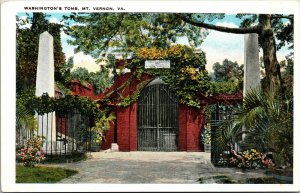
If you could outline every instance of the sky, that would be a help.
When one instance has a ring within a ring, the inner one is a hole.
[[[210,30],[209,34],[204,41],[199,47],[206,53],[206,59],[207,61],[206,68],[211,74],[213,64],[217,62],[222,63],[223,60],[227,58],[228,59],[239,64],[244,64],[244,35],[238,34],[233,34],[221,32]],[[70,46],[67,42],[71,37],[67,35],[62,31],[61,34],[62,47],[67,59],[72,56],[74,57],[74,69],[79,67],[83,67],[87,68],[90,72],[94,72],[99,70],[99,65],[95,64],[95,59],[88,55],[86,55],[81,52],[75,54],[74,51],[75,46]],[[220,26],[233,27],[238,27],[241,21],[241,20],[235,17],[235,15],[227,15],[222,19],[215,19],[212,23]],[[49,16],[46,18],[52,23],[59,23],[63,24],[62,19],[62,15],[69,13],[49,13]],[[289,52],[286,47],[285,47],[277,52],[278,61],[282,61]],[[182,44],[187,44],[186,38],[183,38],[178,42]],[[25,13],[20,13],[18,15],[21,19],[26,17]],[[262,56],[262,50],[260,50],[260,56]],[[72,25],[75,23],[69,23]],[[30,23],[29,25],[26,27],[30,27]]]

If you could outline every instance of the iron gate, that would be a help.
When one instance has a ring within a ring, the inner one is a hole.
[[[146,87],[141,93],[138,102],[138,151],[177,151],[178,147],[178,100],[176,95],[170,91],[167,85],[163,84],[155,84]]]

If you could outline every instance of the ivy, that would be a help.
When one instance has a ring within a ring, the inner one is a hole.
[[[75,96],[71,95],[67,95],[61,98],[55,98],[51,97],[46,93],[39,97],[33,95],[32,91],[31,93],[25,93],[17,97],[17,109],[23,106],[31,112],[31,114],[37,113],[39,115],[43,115],[55,111],[57,114],[62,116],[74,111],[77,110],[83,115],[89,116],[98,119],[102,117],[105,112],[99,109],[99,105],[94,101],[85,97]]]
[[[189,106],[200,108],[200,99],[199,97],[200,93],[206,96],[212,93],[212,87],[208,73],[205,69],[205,65],[206,61],[204,52],[195,53],[193,48],[187,46],[179,45],[174,45],[167,49],[161,49],[153,47],[151,48],[144,48],[138,49],[135,55],[136,56],[131,63],[128,63],[126,67],[135,68],[134,76],[139,79],[142,74],[148,74],[155,78],[158,77],[162,79],[165,83],[169,85],[171,90],[175,92],[179,97],[180,102]],[[170,60],[171,66],[169,69],[145,69],[144,64],[146,60]],[[127,106],[136,101],[142,88],[146,85],[145,84],[139,88],[130,96],[121,99],[120,106]]]
[[[239,82],[225,81],[227,82],[212,82],[213,89],[213,93],[226,94],[233,94],[240,91],[241,90],[241,86]]]
[[[171,90],[176,93],[179,98],[179,102],[188,106],[200,108],[200,101],[201,96],[207,97],[215,95],[216,93],[221,94],[231,94],[238,91],[238,85],[229,82],[223,83],[212,82],[205,67],[206,61],[204,51],[196,52],[192,47],[180,45],[174,45],[167,49],[162,49],[154,47],[150,48],[141,48],[137,50],[131,62],[126,62],[124,67],[135,69],[131,77],[118,88],[106,96],[108,99],[112,93],[117,93],[121,96],[118,105],[124,107],[128,106],[133,102],[137,100],[142,89],[149,81],[143,81],[138,85],[136,90],[131,95],[124,97],[122,95],[119,91],[123,91],[127,86],[128,88],[130,82],[134,77],[141,81],[142,74],[148,74],[155,78],[160,78],[167,84],[168,84]],[[169,69],[145,69],[144,66],[146,60],[170,60],[171,65]]]
[[[133,94],[127,97],[121,99],[121,100],[118,105],[124,107],[128,106],[133,102],[131,101],[136,101],[140,95],[141,90],[143,89],[145,85],[146,85],[151,81],[149,80],[145,80],[147,81],[143,81],[137,85],[137,88],[135,92],[133,92]]]

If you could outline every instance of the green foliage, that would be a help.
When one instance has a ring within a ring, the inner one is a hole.
[[[145,81],[140,82],[137,86],[137,88],[135,92],[129,96],[121,99],[121,101],[119,103],[120,106],[124,107],[129,106],[132,102],[137,100],[139,96],[141,91],[144,87],[145,86],[151,81],[147,80]]]
[[[17,37],[16,64],[17,62],[16,70],[17,92],[19,92],[35,85],[38,55],[38,49],[39,35],[45,31],[47,31],[53,36],[54,40],[54,54],[55,76],[56,81],[61,79],[60,68],[65,62],[65,56],[62,49],[60,38],[60,29],[62,26],[58,24],[49,23],[45,18],[47,14],[39,13],[33,13],[32,17],[27,16],[27,20],[25,21],[17,17]],[[32,24],[30,28],[23,27],[27,24]]]
[[[104,114],[99,118],[95,121],[95,126],[91,128],[92,134],[92,138],[93,142],[98,143],[103,142],[101,141],[105,140],[104,133],[110,129],[110,123],[116,118],[113,112],[108,115]]]
[[[291,91],[293,87],[294,77],[293,79],[294,71],[294,61],[293,56],[287,56],[285,61],[282,61],[281,64],[281,69],[283,69],[282,76],[282,77],[284,81],[284,87],[290,89]]]
[[[200,108],[200,94],[207,96],[212,94],[212,86],[207,72],[205,69],[205,65],[206,61],[204,52],[195,53],[193,48],[186,46],[176,45],[169,48],[170,49],[146,48],[142,48],[137,51],[136,56],[137,56],[130,65],[137,68],[136,72],[136,76],[139,77],[143,73],[149,74],[155,77],[160,77],[164,82],[170,86],[170,89],[174,91],[179,97],[180,102],[189,106]],[[146,60],[170,60],[171,64],[170,69],[145,69],[144,64]]]
[[[238,81],[234,82],[229,81],[225,82],[211,82],[213,89],[213,93],[220,94],[233,94],[239,92],[241,92],[242,88],[241,84]]]
[[[276,165],[285,165],[289,166],[293,164],[293,98],[291,93],[288,89],[285,93],[280,92],[278,89],[272,92],[264,92],[259,89],[254,89],[249,91],[245,97],[243,105],[234,109],[234,113],[233,117],[225,121],[224,122],[223,126],[219,127],[217,131],[217,141],[220,147],[226,147],[226,145],[238,142],[238,137],[242,132],[242,127],[245,127],[247,133],[245,141],[245,145],[251,148],[254,147],[259,151],[264,152],[273,152]]]
[[[89,72],[86,68],[80,67],[76,68],[75,70],[71,71],[70,77],[68,77],[69,81],[73,80],[77,80],[82,83],[86,83],[90,82],[90,77]]]
[[[288,44],[289,45],[289,49],[293,49],[293,43],[294,37],[293,28],[294,26],[293,15],[278,14],[275,14],[271,15],[272,20],[271,25],[272,28],[278,41],[277,48],[278,51],[280,49],[284,46]],[[244,20],[241,23],[240,27],[249,27],[254,24],[257,23],[259,18],[257,14],[237,14],[236,17]]]
[[[118,105],[123,106],[127,106],[138,99],[141,90],[150,80],[144,81],[137,85],[137,89],[131,95],[123,97],[122,94],[122,89],[128,86],[133,77],[140,78],[142,74],[148,74],[155,78],[161,78],[165,83],[169,85],[170,89],[176,93],[179,98],[180,103],[196,108],[200,108],[200,98],[204,96],[208,96],[225,93],[230,94],[234,93],[238,91],[238,87],[236,84],[228,83],[221,83],[211,82],[205,67],[206,61],[204,51],[196,52],[192,47],[180,45],[174,45],[167,49],[162,49],[154,47],[148,48],[141,48],[137,50],[131,62],[127,62],[124,67],[134,69],[132,76],[119,87],[116,90],[121,97]],[[171,65],[169,69],[145,69],[144,66],[146,60],[170,60]],[[107,99],[110,95],[110,92],[107,96]]]
[[[110,75],[108,68],[104,67],[106,66],[101,66],[101,69],[98,71],[94,73],[90,73],[90,78],[95,90],[95,92],[96,94],[104,92],[105,89],[109,87],[113,84],[113,80],[111,76]]]
[[[93,85],[95,92],[95,94],[98,94],[104,92],[105,89],[112,85],[113,81],[112,76],[111,78],[109,70],[105,66],[101,66],[101,68],[99,71],[95,72],[90,72],[85,68],[81,67],[77,68],[69,73],[67,77],[66,76],[66,81],[69,82],[73,80],[77,80],[78,81],[82,84],[91,85]]]
[[[64,95],[71,95],[72,93],[73,92],[62,83],[60,82],[55,82],[55,86],[57,86],[57,87],[63,94]]]
[[[88,159],[88,155],[85,153],[76,151],[72,151],[71,154],[67,154],[63,156],[62,156],[58,154],[55,155],[54,153],[51,158],[52,159],[46,159],[44,162],[45,164],[50,163],[66,163],[75,162],[84,161]]]
[[[176,14],[164,13],[90,13],[86,14],[74,13],[69,16],[65,16],[66,20],[72,20],[79,24],[78,25],[66,26],[65,34],[66,33],[75,39],[70,41],[71,45],[77,46],[76,51],[82,51],[87,54],[89,54],[97,58],[109,48],[113,48],[113,51],[128,53],[136,50],[139,48],[153,46],[163,48],[167,48],[180,37],[186,36],[192,46],[197,46],[201,44],[206,34],[199,28],[183,22],[178,17]]]
[[[236,62],[233,62],[227,59],[225,59],[222,63],[222,65],[218,62],[213,65],[213,69],[214,71],[212,75],[213,84],[215,90],[214,93],[222,93],[233,94],[237,92],[242,91],[243,87],[243,71],[244,65],[240,65]]]
[[[34,115],[36,113],[40,115],[41,115],[55,111],[58,115],[65,115],[76,110],[77,110],[83,115],[94,117],[95,119],[100,118],[103,114],[104,112],[98,108],[99,106],[96,102],[84,97],[69,95],[65,95],[65,97],[56,99],[51,97],[46,93],[44,93],[41,97],[37,97],[32,94],[27,94],[21,97],[20,101],[21,99],[23,102],[22,106],[23,105],[28,111]],[[18,108],[17,106],[17,110],[18,112]]]
[[[27,102],[34,94],[34,89],[28,89],[26,92],[24,91],[18,94],[17,93],[16,106],[16,127],[19,128],[23,127],[24,125],[25,129],[37,130],[37,122],[33,115],[36,113],[29,108],[29,104]]]
[[[16,166],[16,183],[53,183],[58,182],[65,178],[69,177],[77,173],[78,173],[78,171],[66,169],[55,167],[45,167],[43,166],[31,168],[29,167]]]
[[[19,160],[23,163],[24,167],[35,167],[35,165],[46,159],[44,156],[44,152],[42,148],[42,145],[44,138],[39,136],[33,136],[25,142],[25,145],[18,151],[17,152],[17,160]]]
[[[213,64],[213,68],[214,72],[213,75],[213,80],[217,82],[232,81],[230,82],[243,81],[243,72],[244,65],[240,65],[236,62],[233,62],[227,59],[225,59],[221,64],[218,62]]]

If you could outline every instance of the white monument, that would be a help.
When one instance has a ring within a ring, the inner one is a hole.
[[[55,97],[54,82],[54,58],[53,41],[53,37],[46,31],[40,35],[39,39],[38,62],[37,68],[36,85],[36,91],[35,95],[39,97],[43,95],[43,93],[47,93],[51,97]],[[38,116],[38,135],[45,137],[47,142],[45,143],[43,148],[48,151],[54,150],[54,146],[56,139],[56,135],[55,112],[49,113],[42,116]],[[51,146],[52,143],[52,148]]]
[[[244,65],[245,63],[244,70],[244,84],[243,95],[245,96],[247,92],[248,92],[250,88],[255,88],[259,86],[260,86],[260,73],[259,56],[258,35],[259,34],[245,34],[244,39]]]
[[[245,34],[244,39],[244,65],[245,63],[244,70],[244,79],[243,96],[245,96],[250,89],[253,88],[253,89],[259,87],[261,79],[260,78],[260,74],[259,55],[258,34],[252,34],[254,33],[250,34]],[[246,136],[245,132],[243,135],[242,133],[242,139],[244,140]],[[243,127],[243,132],[247,129]]]

